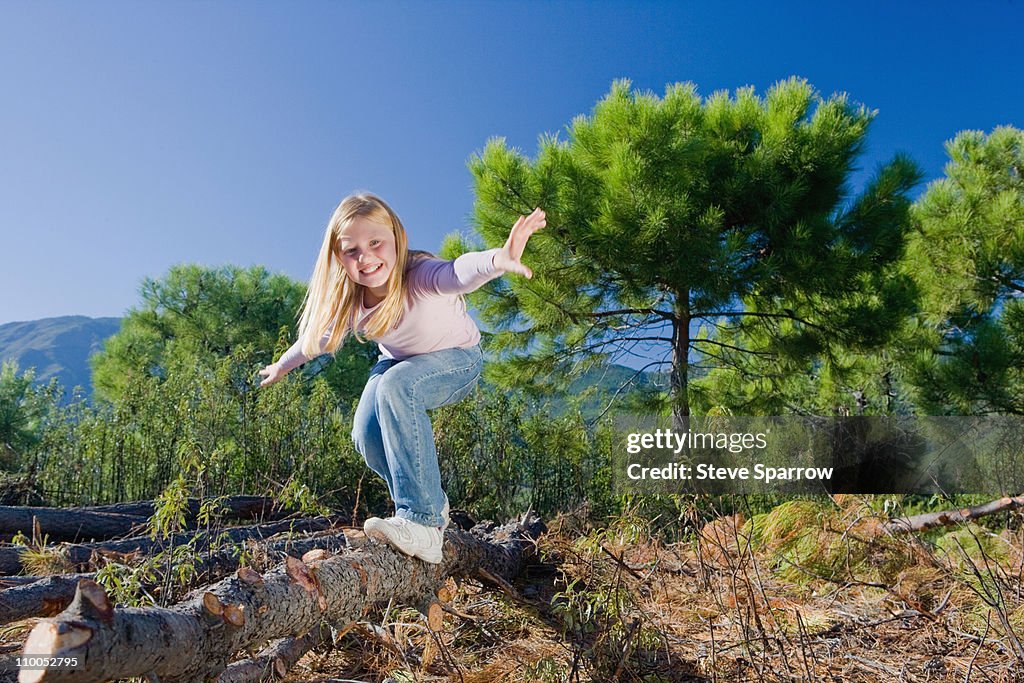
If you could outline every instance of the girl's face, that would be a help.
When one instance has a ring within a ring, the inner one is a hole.
[[[368,307],[374,305],[386,295],[388,281],[397,261],[396,242],[391,228],[358,215],[340,233],[337,246],[341,262],[349,278],[355,283],[364,286],[371,296],[365,297],[364,302]]]

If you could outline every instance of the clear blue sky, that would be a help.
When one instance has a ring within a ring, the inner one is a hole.
[[[541,133],[563,131],[574,115],[588,112],[619,77],[661,94],[668,82],[693,81],[701,94],[753,84],[760,94],[774,82],[794,75],[805,77],[824,95],[841,92],[879,112],[870,134],[865,173],[900,150],[920,162],[929,180],[942,175],[945,142],[960,130],[1024,124],[1024,58],[1018,47],[1024,12],[1021,1],[963,2],[469,2],[20,2],[0,0],[0,323],[69,314],[120,315],[137,301],[137,287],[144,276],[160,276],[175,263],[259,265],[306,280],[326,221],[340,198],[354,189],[372,189],[393,203],[409,230],[413,248],[437,250],[444,233],[469,230],[473,198],[466,160],[495,135],[533,155]]]

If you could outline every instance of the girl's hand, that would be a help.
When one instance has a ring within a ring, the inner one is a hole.
[[[264,378],[258,386],[261,388],[268,386],[278,381],[288,373],[283,372],[277,364],[273,363],[265,367],[258,372],[259,375]]]
[[[543,209],[537,208],[528,216],[522,216],[516,221],[504,246],[493,258],[493,264],[500,271],[520,274],[528,278],[532,278],[532,270],[526,266],[520,261],[528,239],[532,234],[546,225],[546,217]]]

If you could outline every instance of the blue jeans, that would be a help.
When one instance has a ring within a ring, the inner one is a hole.
[[[431,424],[427,410],[456,402],[468,395],[479,379],[482,365],[482,355],[479,345],[469,348],[451,348],[398,360],[381,358],[372,369],[355,411],[352,436],[355,447],[371,469],[385,480],[396,508],[395,515],[428,526],[441,526],[444,522],[441,513],[445,500]]]

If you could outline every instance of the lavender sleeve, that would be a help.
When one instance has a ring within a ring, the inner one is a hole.
[[[302,343],[301,337],[278,359],[277,363],[282,370],[286,373],[313,359],[304,354],[301,349]],[[326,343],[330,336],[331,331],[330,330],[321,338],[320,347],[322,349]]]
[[[410,273],[410,285],[437,294],[462,294],[472,292],[501,273],[493,266],[494,255],[500,250],[496,248],[479,252],[469,252],[460,256],[453,261],[445,261],[432,259],[424,262]]]

